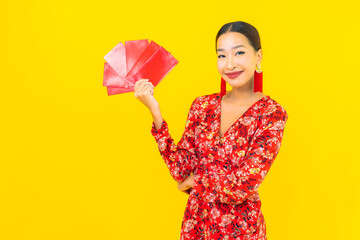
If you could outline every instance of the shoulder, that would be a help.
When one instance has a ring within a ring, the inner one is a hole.
[[[216,101],[220,96],[219,93],[213,93],[211,94],[210,94],[199,96],[195,98],[194,102],[198,103],[202,103],[201,104],[206,102],[209,103]]]
[[[219,97],[220,99],[220,94],[218,93],[211,93],[213,94],[209,94],[196,97],[193,101],[191,107],[192,112],[193,112],[198,116],[203,116],[203,115],[208,113],[208,112],[213,110],[218,102]]]
[[[210,107],[217,103],[217,99],[218,100],[220,96],[219,93],[211,93],[213,94],[209,94],[196,97],[193,101],[192,105],[198,106],[202,105],[204,109],[205,105],[206,107]]]
[[[261,110],[261,114],[260,114],[263,119],[266,119],[272,121],[282,121],[286,122],[288,118],[288,116],[287,112],[283,106],[281,104],[271,97],[268,97],[268,99]]]

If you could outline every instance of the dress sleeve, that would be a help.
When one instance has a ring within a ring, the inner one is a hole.
[[[151,134],[153,135],[158,145],[158,148],[162,157],[164,160],[169,170],[171,175],[175,181],[180,182],[184,181],[196,168],[198,164],[198,160],[196,156],[194,134],[195,136],[195,129],[198,124],[198,121],[196,115],[196,98],[193,102],[189,111],[183,134],[177,145],[175,143],[169,132],[168,125],[164,118],[160,129],[156,130],[154,121],[152,124]]]
[[[255,133],[251,141],[247,152],[239,168],[226,174],[221,174],[209,173],[196,175],[194,178],[194,182],[192,194],[208,202],[234,204],[240,204],[253,194],[256,193],[260,185],[263,181],[269,170],[280,149],[282,139],[285,125],[288,117],[286,111],[280,106],[266,117],[262,119],[262,123]]]

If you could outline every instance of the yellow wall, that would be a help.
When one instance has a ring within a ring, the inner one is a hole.
[[[180,62],[155,89],[155,97],[159,101],[163,116],[168,122],[173,138],[178,141],[183,131],[188,110],[193,99],[198,96],[220,91],[220,78],[216,68],[215,35],[224,23],[241,20],[253,24],[260,32],[263,50],[264,92],[280,103],[287,111],[289,116],[280,152],[259,191],[269,240],[340,239],[360,239],[359,157],[357,152],[359,143],[359,39],[358,35],[359,13],[356,0],[330,1],[216,1],[124,1],[75,2],[67,1],[21,1],[1,4],[0,129],[0,240],[35,239],[98,239],[179,239],[181,223],[188,195],[178,191],[158,151],[156,143],[150,132],[152,120],[150,111],[130,93],[108,97],[102,83],[104,56],[120,41],[148,38],[165,47]]]

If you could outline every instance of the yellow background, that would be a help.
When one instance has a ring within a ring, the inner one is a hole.
[[[142,39],[153,40],[171,52],[180,62],[155,89],[155,97],[159,101],[163,116],[169,123],[170,132],[176,142],[180,139],[191,102],[198,96],[220,91],[220,78],[216,68],[215,37],[221,26],[227,22],[242,20],[253,24],[260,33],[263,50],[264,92],[280,103],[289,115],[280,152],[259,191],[269,240],[338,239],[360,239],[359,148],[359,61],[359,7],[356,0],[330,1],[187,1],[67,1],[23,1],[2,3],[0,14],[1,25],[0,154],[0,240],[35,239],[165,239],[179,239],[181,223],[188,195],[179,191],[160,155],[155,141],[150,132],[152,120],[149,110],[130,93],[108,96],[102,84],[104,57],[119,41]]]

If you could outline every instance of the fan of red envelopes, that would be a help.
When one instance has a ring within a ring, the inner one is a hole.
[[[146,39],[141,40],[125,41],[125,45],[121,42],[110,51],[104,58],[106,60],[104,67],[103,86],[107,86],[107,92],[109,96],[111,95],[129,92],[133,92],[136,81],[143,79],[148,79],[155,86],[167,75],[178,62],[170,53],[153,41],[150,42]]]

